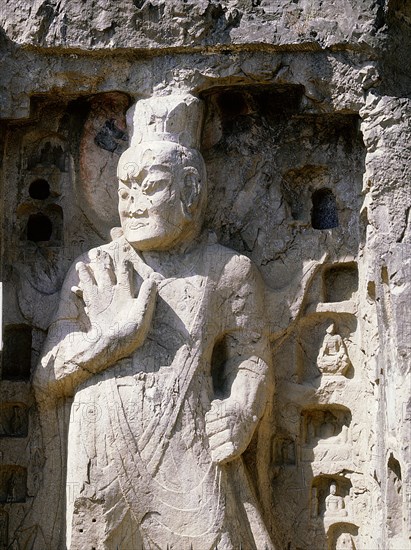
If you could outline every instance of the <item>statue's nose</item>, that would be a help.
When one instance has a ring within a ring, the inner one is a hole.
[[[132,195],[131,195],[128,206],[128,210],[130,214],[135,215],[142,215],[147,211],[147,207],[146,200],[143,196],[136,197],[138,196]]]

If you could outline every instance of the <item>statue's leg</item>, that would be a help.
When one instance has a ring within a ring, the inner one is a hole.
[[[75,500],[72,522],[70,550],[81,550],[88,548],[98,550],[112,550],[116,549],[133,550],[144,548],[137,524],[123,498],[118,482],[115,480],[106,490],[100,493],[98,497],[79,497]]]

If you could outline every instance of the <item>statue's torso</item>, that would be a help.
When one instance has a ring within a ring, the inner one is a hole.
[[[204,422],[205,413],[210,409],[213,393],[210,364],[214,344],[218,338],[225,312],[216,310],[215,281],[221,266],[210,264],[211,255],[196,255],[186,266],[191,275],[166,278],[159,283],[157,303],[152,326],[145,343],[130,356],[92,378],[77,390],[72,407],[74,418],[70,426],[68,478],[78,484],[79,493],[106,502],[107,514],[118,505],[116,491],[108,489],[118,482],[126,501],[144,532],[145,527],[149,538],[176,543],[175,548],[185,548],[184,537],[200,549],[210,548],[223,523],[226,498],[221,492],[223,473],[211,462]],[[94,410],[94,416],[86,412]]]

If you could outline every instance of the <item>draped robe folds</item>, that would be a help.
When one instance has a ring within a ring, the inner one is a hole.
[[[267,344],[261,312],[258,308],[260,288],[256,271],[249,260],[219,245],[204,242],[185,255],[183,261],[172,270],[166,268],[158,285],[157,303],[151,328],[144,344],[131,355],[90,378],[76,389],[72,405],[68,436],[66,515],[67,545],[70,549],[99,548],[129,550],[166,548],[178,550],[245,549],[273,548],[259,511],[258,505],[241,456],[223,465],[212,462],[205,426],[205,414],[209,411],[216,396],[211,369],[213,348],[224,336],[231,335],[239,357],[260,356],[253,368],[260,371],[253,374],[264,376]],[[136,288],[141,282],[139,262],[134,260],[123,240],[100,247],[111,255],[115,268],[126,257],[134,263]],[[68,289],[78,283],[73,269],[64,286],[59,316],[66,319],[70,314],[64,311],[64,304],[72,300]],[[242,413],[242,402],[237,402],[238,412]]]

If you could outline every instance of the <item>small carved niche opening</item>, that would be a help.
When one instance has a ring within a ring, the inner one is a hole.
[[[273,442],[273,464],[276,466],[294,466],[296,463],[296,448],[295,441],[291,437],[285,436],[276,436]]]
[[[28,219],[27,226],[27,240],[35,242],[40,242],[49,241],[51,238],[53,230],[53,226],[51,221],[49,217],[44,214],[40,212],[35,214],[31,214]]]
[[[217,96],[217,102],[220,112],[221,118],[224,120],[246,115],[250,112],[249,99],[247,95],[244,91],[230,90],[225,90]]]
[[[340,264],[327,268],[323,274],[323,282],[324,302],[340,302],[352,299],[354,294],[358,289],[358,272],[357,265],[353,262]]]
[[[337,520],[340,518],[347,517],[349,511],[350,497],[350,492],[352,485],[350,480],[342,476],[325,475],[315,476],[312,482],[310,504],[310,514],[312,518],[322,516]]]
[[[27,471],[27,469],[23,467],[14,465],[0,465],[0,503],[21,503],[26,501]]]
[[[393,453],[391,453],[388,460],[387,469],[387,485],[386,490],[387,512],[387,524],[389,536],[392,537],[401,534],[402,526],[402,476],[400,462],[394,457]]]
[[[338,227],[338,216],[336,200],[334,193],[328,188],[321,188],[312,193],[312,200],[311,223],[313,228],[321,230]]]
[[[28,432],[28,411],[26,406],[21,403],[5,403],[0,406],[0,437],[19,437],[23,438],[27,436]]]
[[[48,182],[44,179],[36,179],[30,184],[29,189],[29,194],[31,198],[38,200],[43,200],[47,199],[50,195],[50,187]]]
[[[21,324],[16,325],[7,325],[4,330],[3,339],[4,344],[3,348],[2,365],[2,378],[6,380],[27,380],[30,378],[31,360],[32,336],[32,329],[29,325]]]
[[[348,522],[337,522],[339,523],[332,524],[329,529],[327,535],[327,550],[357,550],[356,542],[359,529],[355,524]]]
[[[61,207],[55,204],[47,205],[43,211],[30,214],[27,219],[26,229],[22,236],[27,238],[27,240],[37,243],[49,243],[53,245],[60,244],[62,240],[63,232],[63,212]]]
[[[302,411],[302,440],[303,444],[311,447],[321,444],[344,444],[348,442],[348,432],[352,417],[351,412],[348,408],[342,405],[328,405],[309,409]]]
[[[289,170],[282,175],[281,180],[281,193],[287,206],[292,219],[301,223],[309,225],[310,221],[310,217],[312,212],[310,203],[311,190],[325,183],[325,181],[329,181],[329,176],[326,167],[319,165],[306,165],[301,168]]]

